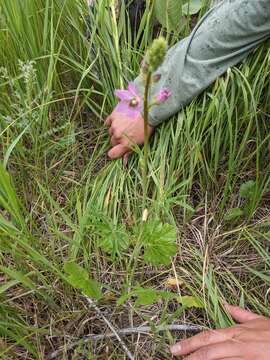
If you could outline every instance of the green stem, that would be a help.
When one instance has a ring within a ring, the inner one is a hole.
[[[143,206],[142,210],[146,209],[147,189],[147,183],[148,161],[148,149],[149,137],[148,130],[149,108],[149,93],[151,85],[152,74],[153,73],[149,72],[146,77],[144,97],[144,158],[142,167],[143,189]],[[128,267],[128,274],[131,270],[129,282],[130,287],[132,283],[140,252],[143,245],[142,242],[142,238],[145,222],[142,221],[139,235],[132,255],[129,262]],[[132,264],[133,264],[133,268],[131,269]]]
[[[147,75],[146,79],[144,97],[144,158],[142,176],[143,174],[143,210],[144,210],[146,206],[147,190],[147,182],[148,162],[148,147],[149,139],[148,130],[149,110],[149,102],[148,102],[151,83],[152,74],[150,71]]]
[[[118,71],[119,76],[120,86],[122,89],[124,87],[123,76],[122,78],[123,72],[121,57],[121,54],[119,44],[119,36],[118,27],[117,18],[115,10],[116,8],[116,4],[115,0],[112,0],[110,3],[111,12],[112,12],[113,31],[113,35],[114,45],[116,50],[116,54],[119,68]]]

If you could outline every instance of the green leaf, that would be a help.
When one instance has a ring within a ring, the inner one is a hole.
[[[155,303],[159,300],[160,296],[159,297],[159,292],[151,288],[146,289],[142,288],[137,288],[134,292],[134,294],[133,295],[137,297],[137,300],[135,301],[135,305],[151,305]]]
[[[157,19],[163,27],[167,28],[170,32],[170,30],[174,30],[179,26],[181,14],[182,14],[182,2],[178,0],[155,0],[154,7],[154,13]]]
[[[202,0],[191,0],[187,2],[183,5],[182,10],[183,15],[192,15],[196,14],[201,10],[202,6]]]
[[[123,251],[127,249],[129,245],[129,239],[128,235],[124,230],[123,228],[114,226],[113,227],[105,223],[104,222],[103,226],[99,226],[99,234],[101,238],[99,244],[102,249],[106,252],[112,255],[113,259],[117,256],[121,256]]]
[[[21,272],[14,269],[2,266],[0,268],[2,272],[3,272],[9,276],[9,277],[25,286],[25,287],[38,292],[38,290],[34,282],[30,279],[29,274],[26,275]]]
[[[9,215],[10,219],[9,219],[13,226],[20,224],[22,229],[25,227],[25,219],[22,206],[17,196],[12,180],[10,175],[0,162],[0,207],[6,210]],[[1,215],[0,225],[2,221],[2,218],[4,222],[3,216]]]
[[[244,214],[242,209],[238,208],[233,208],[229,210],[225,217],[225,221],[231,221],[235,220],[239,218]]]
[[[5,283],[5,284],[0,286],[0,295],[4,293],[12,287],[18,284],[19,284],[19,280],[12,280]]]
[[[162,291],[156,290],[152,288],[143,288],[139,286],[136,287],[136,288],[127,294],[122,295],[117,302],[117,306],[122,305],[129,299],[133,297],[136,297],[135,305],[145,305],[143,306],[151,305],[155,303],[161,299],[169,300],[177,297],[177,295],[171,292],[166,291]]]
[[[178,297],[178,302],[182,304],[184,307],[189,308],[195,307],[196,308],[202,308],[204,307],[200,300],[197,297],[193,296],[180,296],[182,297]]]
[[[154,221],[146,224],[144,230],[142,238],[142,242],[144,247],[144,257],[145,261],[155,266],[163,264],[166,265],[170,263],[171,257],[175,255],[177,251],[176,239],[177,239],[176,227],[172,225],[168,224],[163,224],[160,222]]]
[[[69,275],[67,280],[73,287],[80,290],[87,296],[93,299],[97,299],[98,300],[102,297],[102,293],[101,291],[102,285],[96,281],[92,279],[90,279],[87,271],[83,268],[77,264],[73,262],[69,262],[64,265],[64,269],[67,274]]]
[[[92,219],[92,224],[93,232],[99,235],[98,245],[102,248],[102,250],[111,255],[114,260],[117,256],[121,257],[122,253],[129,247],[129,237],[125,227],[119,224],[114,224],[112,220],[108,217],[102,214],[98,213],[93,214]]]
[[[253,196],[256,190],[256,183],[252,180],[249,181],[241,185],[240,190],[240,196],[245,199],[251,199]]]

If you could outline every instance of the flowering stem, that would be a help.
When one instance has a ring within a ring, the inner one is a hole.
[[[149,94],[151,83],[152,74],[150,71],[147,73],[145,85],[144,100],[144,152],[143,173],[143,210],[144,210],[146,206],[147,188],[147,181],[148,161],[148,145],[149,139],[148,130],[149,110],[149,103],[148,105]]]

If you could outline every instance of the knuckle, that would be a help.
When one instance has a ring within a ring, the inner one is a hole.
[[[120,131],[116,129],[115,131],[114,129],[114,136],[116,139],[120,139],[122,136],[121,132]]]
[[[202,345],[206,345],[207,343],[211,342],[211,341],[213,338],[215,334],[214,331],[204,331],[201,335],[201,341]]]
[[[123,138],[121,139],[121,143],[124,147],[129,148],[129,141],[127,139]]]
[[[232,339],[235,340],[241,340],[244,336],[245,338],[245,336],[248,331],[249,330],[244,327],[240,325],[234,327],[234,334],[232,335]]]
[[[209,356],[209,351],[208,347],[205,347],[201,348],[199,351],[198,349],[196,356],[197,354],[197,359],[200,360],[207,360]]]

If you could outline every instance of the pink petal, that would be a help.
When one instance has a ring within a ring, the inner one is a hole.
[[[139,116],[141,112],[141,108],[140,106],[134,107],[128,106],[130,105],[124,102],[121,102],[116,106],[115,111],[125,115],[129,118],[134,119],[135,119]]]
[[[118,89],[114,91],[115,96],[119,98],[120,100],[124,101],[128,101],[128,102],[132,100],[134,98],[133,94],[130,91],[126,90],[122,90]]]
[[[135,82],[129,82],[128,85],[128,90],[132,95],[136,97],[140,97],[140,94],[139,94],[135,84],[133,83]]]

